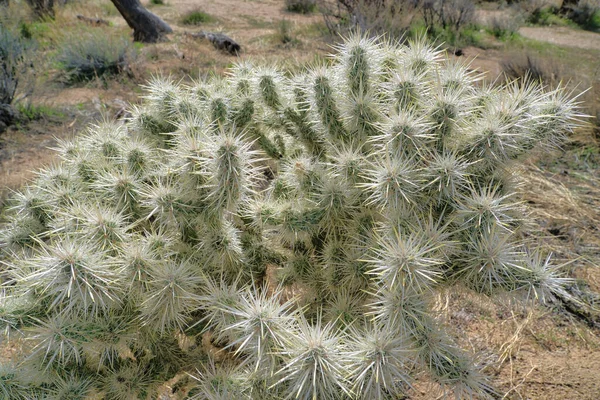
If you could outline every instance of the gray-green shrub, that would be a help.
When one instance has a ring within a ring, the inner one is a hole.
[[[5,16],[0,16],[0,134],[6,129],[6,127],[12,124],[15,117],[14,109],[12,108],[12,104],[15,98],[20,81],[23,77],[23,72],[29,68],[26,64],[28,50],[31,46],[30,41],[21,37],[10,29],[5,23]]]
[[[118,74],[125,70],[134,59],[136,55],[135,49],[129,40],[124,37],[116,37],[102,32],[102,34],[82,34],[66,38],[60,49],[56,59],[61,71],[61,79],[67,83],[75,83]]]
[[[474,85],[479,77],[420,41],[405,47],[353,37],[340,46],[332,63],[290,76],[273,67],[239,64],[228,76],[185,86],[163,78],[151,81],[145,101],[127,123],[102,122],[74,141],[60,145],[60,163],[39,172],[37,180],[14,198],[1,231],[5,299],[0,314],[6,333],[27,338],[20,365],[1,369],[0,389],[14,399],[51,396],[69,386],[81,396],[95,390],[108,399],[143,398],[181,370],[194,374],[198,388],[192,398],[263,399],[392,399],[411,391],[411,380],[422,371],[458,398],[491,396],[493,389],[464,351],[459,348],[433,310],[437,292],[456,285],[490,296],[501,292],[543,301],[562,291],[565,281],[547,256],[526,248],[522,237],[523,207],[514,191],[513,162],[535,146],[555,146],[573,128],[577,115],[572,103],[561,90],[546,93],[533,84],[494,87]],[[197,339],[184,346],[183,336]]]

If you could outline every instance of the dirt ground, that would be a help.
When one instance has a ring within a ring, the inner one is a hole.
[[[524,308],[506,300],[495,301],[457,292],[440,295],[440,303],[445,305],[441,313],[464,348],[477,356],[499,394],[497,399],[576,400],[600,400],[600,327],[568,312],[561,302]],[[142,83],[154,73],[168,73],[183,80],[187,74],[197,78],[210,73],[221,73],[239,59],[219,52],[206,43],[187,38],[183,33],[200,30],[223,31],[243,46],[242,59],[276,62],[286,65],[307,63],[330,52],[330,47],[322,36],[321,18],[318,14],[302,15],[285,12],[282,0],[168,0],[165,6],[151,6],[151,10],[165,19],[175,30],[169,42],[143,46],[132,76],[135,85]],[[553,154],[541,154],[525,162],[521,172],[524,199],[529,204],[534,220],[533,231],[542,238],[542,246],[554,253],[558,263],[568,263],[566,271],[590,297],[600,292],[600,151],[589,127],[581,130],[563,150]],[[38,89],[32,101],[62,109],[64,117],[46,119],[13,129],[0,136],[0,202],[10,189],[16,189],[33,176],[33,171],[55,159],[50,148],[56,145],[56,140],[74,136],[90,122],[104,115],[112,116],[121,110],[126,103],[139,101],[139,92],[117,80],[106,84],[96,82],[71,88],[54,85]],[[581,50],[585,64],[571,77],[589,83],[600,68],[600,34],[563,27],[523,27],[518,31],[523,37],[553,44],[559,48]],[[493,80],[500,76],[507,50],[499,46],[486,49],[467,47],[463,49],[464,57],[472,61],[472,68],[486,73],[487,79]],[[216,21],[204,27],[189,28],[179,24],[181,15],[198,8],[215,17]],[[298,40],[292,47],[276,41],[277,30],[282,20],[289,21]],[[439,394],[425,384],[418,384],[412,399],[437,399]],[[109,19],[116,29],[127,29],[119,15],[86,15]],[[100,7],[70,10],[69,15],[99,12]]]

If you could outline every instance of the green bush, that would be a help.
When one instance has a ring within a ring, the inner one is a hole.
[[[26,121],[31,121],[43,119],[49,119],[55,118],[59,119],[65,116],[63,112],[58,109],[43,105],[34,105],[30,103],[22,103],[18,104],[16,108],[19,114],[20,119]]]
[[[105,34],[81,34],[67,37],[63,43],[56,59],[62,72],[61,79],[68,83],[87,81],[97,78],[119,74],[126,69],[136,56],[135,48],[126,37],[115,37]]]
[[[585,29],[593,31],[600,32],[600,5],[597,1],[591,0],[579,0],[578,3],[571,8],[568,13],[569,18]]]
[[[286,11],[304,14],[309,14],[315,12],[317,9],[317,4],[316,0],[285,0]]]
[[[215,18],[212,16],[200,10],[195,10],[188,13],[181,18],[181,23],[185,25],[200,25],[215,22]]]
[[[513,12],[500,16],[495,16],[489,20],[486,27],[490,34],[491,34],[498,39],[503,40],[509,40],[516,37],[519,29],[524,22],[523,17],[518,13]]]
[[[6,333],[27,338],[22,363],[0,369],[0,390],[12,399],[55,397],[69,388],[81,398],[93,391],[107,399],[145,398],[183,370],[195,376],[193,398],[279,399],[369,399],[400,398],[411,390],[412,379],[422,372],[457,397],[491,397],[494,390],[436,316],[434,305],[439,292],[455,286],[490,296],[500,293],[543,302],[563,292],[566,281],[548,256],[525,247],[523,206],[514,190],[513,162],[535,146],[555,146],[572,129],[576,115],[573,103],[560,91],[545,93],[537,86],[512,84],[499,88],[476,85],[478,77],[421,41],[404,47],[353,37],[340,46],[332,62],[291,76],[274,68],[240,64],[226,77],[184,86],[165,79],[151,81],[145,103],[133,111],[129,122],[102,122],[77,139],[60,145],[61,163],[41,171],[36,181],[12,199],[1,234],[5,298],[0,309],[0,320]]]

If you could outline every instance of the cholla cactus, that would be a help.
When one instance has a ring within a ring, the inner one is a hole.
[[[11,398],[58,398],[64,393],[76,399],[95,391],[108,399],[142,398],[180,371],[190,372],[198,383],[192,398],[393,399],[411,390],[411,379],[422,370],[456,397],[487,397],[494,391],[435,317],[433,299],[437,291],[458,284],[486,295],[520,292],[542,301],[563,290],[564,280],[548,258],[522,244],[523,207],[513,190],[512,163],[536,144],[555,146],[578,122],[574,103],[560,90],[547,93],[537,86],[512,83],[500,88],[475,84],[480,78],[420,40],[403,47],[355,36],[343,43],[329,66],[318,66],[291,77],[277,69],[241,64],[228,77],[187,86],[158,78],[151,83],[146,101],[126,124],[104,122],[71,143],[60,143],[61,163],[41,172],[38,179],[14,198],[1,233],[4,292],[0,318],[5,334],[24,336],[23,365],[3,367],[0,392]],[[39,369],[48,377],[42,384],[26,375]],[[197,339],[184,346],[183,336]]]

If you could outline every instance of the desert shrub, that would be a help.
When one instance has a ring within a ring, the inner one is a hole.
[[[185,14],[181,19],[181,23],[185,25],[200,25],[214,22],[215,18],[209,14],[208,14],[201,10],[194,10]]]
[[[600,3],[596,0],[580,0],[574,5],[568,6],[567,14],[570,19],[585,29],[593,31],[600,31]]]
[[[539,82],[552,87],[558,85],[562,78],[562,73],[559,64],[550,58],[547,57],[543,58],[534,56],[530,54],[513,53],[502,60],[501,65],[503,71],[506,76],[511,79],[517,79],[523,82],[530,81]]]
[[[26,62],[28,49],[32,44],[27,40],[12,31],[4,24],[4,20],[0,17],[0,133],[4,132],[7,127],[13,123],[15,116],[14,110],[11,105],[15,99],[20,79],[23,79],[23,73],[27,68]]]
[[[420,0],[420,11],[427,27],[431,29],[436,26],[440,26],[444,29],[451,29],[457,32],[462,27],[472,22],[475,9],[475,6],[472,0]]]
[[[491,396],[493,390],[466,353],[457,346],[433,308],[439,292],[455,287],[480,293],[545,301],[557,294],[565,295],[559,270],[546,255],[525,246],[523,205],[514,190],[514,162],[536,146],[555,147],[572,128],[577,114],[572,103],[560,90],[546,93],[534,84],[493,87],[477,85],[478,76],[421,41],[400,46],[353,37],[341,44],[330,63],[289,75],[271,66],[236,65],[228,76],[184,86],[167,79],[154,79],[144,100],[127,122],[101,122],[74,141],[60,144],[61,163],[40,171],[37,179],[13,199],[0,233],[5,298],[0,309],[0,321],[6,333],[25,336],[24,362],[1,369],[0,390],[15,399],[53,397],[68,386],[83,395],[94,389],[104,398],[129,399],[149,397],[159,385],[184,370],[196,376],[194,398],[261,399],[370,399],[401,398],[410,391],[412,379],[422,372],[458,398]]]
[[[27,45],[25,41],[19,36],[12,32],[0,23],[0,104],[12,104],[18,84],[18,71],[23,63]]]
[[[31,9],[34,16],[39,19],[43,19],[48,18],[52,19],[55,15],[54,4],[54,0],[26,0],[26,4],[27,3]]]
[[[277,31],[275,37],[277,41],[285,46],[290,47],[298,44],[299,42],[298,38],[296,37],[295,30],[293,23],[286,19],[282,19],[277,26]]]
[[[106,34],[95,34],[83,33],[70,35],[63,42],[56,59],[61,71],[60,79],[69,84],[77,82],[88,81],[95,78],[116,75],[124,71],[136,56],[135,47],[124,37],[117,37]]]
[[[345,34],[351,31],[359,30],[363,32],[370,32],[374,34],[384,34],[399,38],[403,36],[409,29],[410,25],[418,11],[418,0],[405,1],[401,0],[320,0],[318,4],[319,11],[323,14],[328,31],[334,34]]]
[[[304,14],[309,14],[315,12],[317,9],[317,0],[285,0],[285,6],[287,11],[292,12]]]
[[[501,15],[496,15],[486,21],[486,29],[495,37],[502,40],[506,40],[511,38],[518,34],[518,30],[525,21],[518,12],[512,12],[508,13],[505,13]]]

